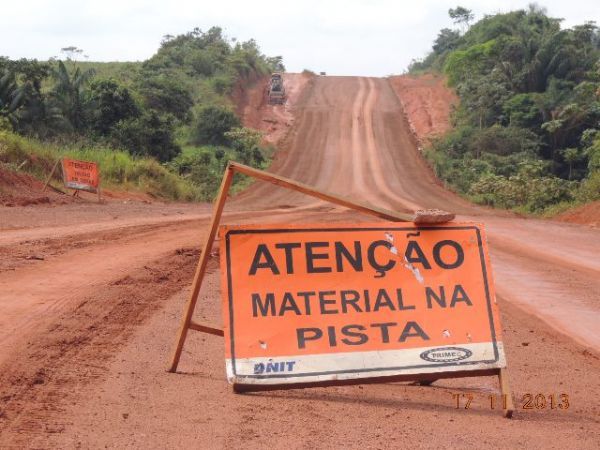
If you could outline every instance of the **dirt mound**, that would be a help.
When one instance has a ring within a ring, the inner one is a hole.
[[[50,189],[42,192],[44,184],[35,178],[27,174],[17,172],[0,167],[0,205],[7,206],[23,206],[41,204],[56,203],[63,204],[70,201],[68,196],[54,192]]]
[[[569,210],[558,215],[555,219],[564,222],[574,223],[588,225],[595,227],[600,227],[600,201],[595,201]]]
[[[231,96],[236,107],[236,111],[245,126],[259,130],[264,133],[264,142],[274,145],[279,142],[287,133],[293,122],[293,115],[291,110],[298,100],[301,93],[313,77],[309,74],[286,73],[283,77],[287,95],[287,99],[284,105],[269,105],[266,97],[267,85],[270,77],[266,76],[258,78],[246,86],[238,85]]]
[[[389,80],[402,105],[412,130],[418,139],[421,146],[435,137],[443,134],[451,129],[450,116],[453,109],[458,103],[458,98],[454,92],[446,86],[446,81],[444,77],[432,74],[427,74],[416,77],[406,75],[390,77]]]

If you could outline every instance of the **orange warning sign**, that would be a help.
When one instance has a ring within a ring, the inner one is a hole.
[[[503,368],[505,363],[488,253],[482,224],[465,223],[425,226],[402,223],[376,223],[357,225],[339,225],[221,226],[223,303],[227,373],[229,382],[243,384],[283,384],[426,373]]]
[[[97,164],[94,162],[75,160],[64,158],[62,162],[64,186],[71,189],[83,190],[93,192],[97,192],[99,184],[99,172]]]

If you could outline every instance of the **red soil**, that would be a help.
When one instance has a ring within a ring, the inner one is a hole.
[[[600,201],[596,201],[577,207],[576,207],[558,215],[555,219],[559,221],[589,225],[593,227],[600,227]]]
[[[49,189],[42,193],[44,184],[30,175],[9,170],[0,167],[0,205],[5,206],[24,206],[38,204],[46,204],[51,202],[64,203],[68,202],[68,196],[64,196]]]
[[[411,129],[418,139],[421,146],[437,136],[441,135],[451,129],[450,116],[453,109],[458,103],[458,98],[454,92],[447,87],[445,78],[441,76],[432,74],[427,74],[417,77],[407,75],[389,77],[393,89],[397,95],[404,110]]]

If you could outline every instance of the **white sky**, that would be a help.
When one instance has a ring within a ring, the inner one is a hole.
[[[258,0],[93,0],[0,0],[0,55],[15,58],[25,57],[43,59],[60,55],[60,48],[73,45],[83,49],[90,60],[101,61],[145,60],[154,53],[164,35],[185,33],[196,27],[206,30],[214,25],[222,26],[227,36],[241,40],[256,39],[263,52],[269,56],[282,55],[288,71],[300,71],[306,68],[338,75],[360,75],[383,76],[404,71],[411,60],[425,55],[441,28],[453,26],[446,12],[458,4],[473,10],[477,20],[484,15],[528,7],[529,0],[319,0],[298,0],[294,2]],[[591,19],[600,23],[600,2],[592,0],[539,0],[538,4],[547,8],[549,16],[564,18],[563,26],[570,27]]]

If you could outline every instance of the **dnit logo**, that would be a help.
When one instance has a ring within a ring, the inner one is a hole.
[[[296,361],[284,361],[280,362],[276,362],[258,363],[254,364],[254,374],[257,375],[268,373],[272,373],[293,372]]]

